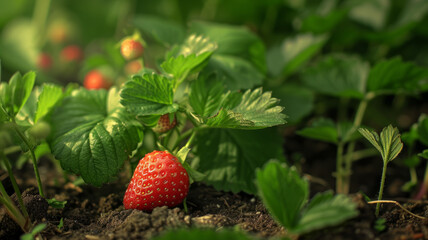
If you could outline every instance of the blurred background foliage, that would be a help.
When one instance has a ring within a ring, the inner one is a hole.
[[[117,44],[123,37],[133,34],[135,30],[140,31],[147,44],[144,59],[146,66],[155,67],[158,59],[163,58],[167,49],[193,31],[198,31],[196,23],[202,21],[239,26],[247,29],[260,39],[264,45],[256,51],[264,57],[251,61],[263,75],[263,85],[268,89],[274,89],[274,95],[280,99],[290,117],[290,122],[297,122],[313,110],[324,112],[327,107],[314,105],[315,95],[311,88],[304,84],[306,73],[302,69],[320,61],[329,62],[324,59],[332,54],[344,54],[345,63],[351,65],[360,64],[363,72],[365,64],[373,65],[380,60],[399,56],[405,61],[410,61],[422,67],[428,67],[428,1],[424,0],[319,0],[270,0],[258,1],[236,0],[208,0],[204,1],[186,0],[161,0],[155,1],[111,0],[68,1],[62,0],[0,0],[0,56],[2,69],[1,74],[2,79],[8,79],[16,71],[38,70],[38,82],[48,81],[55,82],[74,82],[81,83],[86,73],[93,68],[108,65],[104,72],[111,73],[111,78],[120,78],[120,74],[115,73],[114,68],[125,65],[119,54]],[[71,45],[81,47],[83,56],[77,59],[64,59],[61,52],[65,47]],[[40,66],[40,55],[46,52],[50,52],[54,67],[48,71]],[[226,33],[218,38],[228,38]],[[236,32],[232,29],[228,34],[232,35]],[[123,78],[115,82],[124,82]],[[210,33],[215,37],[217,32]]]

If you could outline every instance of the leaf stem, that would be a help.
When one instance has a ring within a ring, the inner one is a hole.
[[[343,171],[344,171],[343,166],[343,159],[344,143],[341,141],[340,141],[337,146],[336,165],[336,192],[339,193],[343,193],[344,189],[343,188],[343,181],[344,176]]]
[[[42,184],[40,176],[37,165],[37,160],[35,155],[34,150],[29,142],[27,138],[21,130],[20,130],[15,121],[13,121],[12,125],[14,128],[14,129],[18,135],[27,147],[29,149],[34,170],[38,186],[39,193],[41,197],[45,198],[42,186]]]
[[[0,182],[0,203],[4,205],[9,215],[21,228],[24,232],[28,232],[32,227],[31,221],[29,221],[29,218],[25,218],[19,210],[15,205],[7,193],[1,181]]]
[[[197,128],[194,128],[194,130],[191,135],[189,139],[185,145],[184,147],[190,148],[189,147],[193,142],[197,132]]]
[[[385,180],[386,177],[387,163],[386,161],[383,166],[381,181],[381,185],[379,190],[378,201],[382,200],[383,193]],[[377,218],[379,216],[380,206],[380,202],[378,202],[376,206],[376,210],[375,214]]]
[[[16,180],[12,171],[10,162],[4,154],[2,154],[2,158],[12,184],[14,190],[16,194],[17,198],[19,204],[23,214],[25,218],[27,218],[29,217],[28,212],[24,204],[22,197],[22,195],[18,186]]]
[[[51,4],[51,0],[36,0],[35,6],[33,14],[33,23],[36,28],[38,33],[39,33],[39,37],[36,40],[37,46],[41,47],[43,44],[45,34],[46,30],[46,24],[49,13],[50,6]]]
[[[371,100],[375,97],[375,93],[369,91],[361,101],[356,112],[354,119],[353,125],[351,129],[345,137],[345,139],[346,139],[354,133],[361,125],[368,104],[370,100]],[[354,141],[350,142],[347,148],[347,152],[345,156],[345,169],[344,173],[345,173],[343,185],[344,185],[344,190],[343,194],[347,194],[349,192],[350,178],[352,166],[352,159],[356,143],[355,139]]]
[[[172,148],[175,151],[181,142],[192,134],[195,130],[195,128],[192,128],[188,130],[182,134],[177,138],[177,140]]]

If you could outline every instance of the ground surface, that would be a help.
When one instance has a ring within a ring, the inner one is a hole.
[[[122,205],[122,200],[126,187],[125,183],[117,181],[99,188],[84,185],[76,186],[70,183],[64,185],[56,183],[59,177],[49,175],[55,172],[48,160],[40,168],[48,197],[68,201],[64,209],[56,209],[47,206],[46,202],[37,195],[37,189],[31,186],[34,182],[31,166],[15,174],[20,177],[19,182],[20,186],[29,186],[23,195],[33,221],[48,223],[47,227],[43,232],[43,236],[47,239],[149,239],[170,228],[210,227],[217,229],[229,227],[237,227],[263,239],[284,236],[287,232],[274,221],[257,197],[243,193],[236,194],[218,191],[211,187],[201,184],[193,184],[190,190],[187,203],[188,213],[184,211],[182,205],[172,209],[158,208],[151,213],[147,213],[136,210],[125,210]],[[385,219],[384,224],[377,224],[374,212],[375,206],[367,204],[360,191],[371,197],[375,197],[380,177],[380,162],[369,159],[360,161],[355,164],[351,196],[358,205],[360,215],[338,226],[316,231],[297,238],[306,240],[319,239],[327,240],[342,239],[386,239],[428,239],[428,221],[416,218],[393,205],[383,205],[380,217]],[[294,138],[293,142],[302,140],[303,144],[293,146],[291,142],[286,143],[286,153],[289,147],[302,152],[309,144],[314,152],[301,156],[301,170],[311,182],[311,194],[334,188],[334,179],[331,174],[334,169],[334,161],[328,161],[331,156],[331,146]],[[397,200],[412,212],[418,215],[428,217],[428,201],[412,201],[409,193],[403,193],[400,189],[408,177],[408,173],[399,166],[391,164],[388,174],[385,198]],[[1,209],[0,214],[0,239],[18,239],[22,232]],[[2,182],[10,188],[6,177]],[[62,218],[63,226],[59,227]],[[383,230],[375,230],[383,227]]]

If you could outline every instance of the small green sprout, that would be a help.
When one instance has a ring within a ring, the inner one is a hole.
[[[369,129],[360,128],[359,131],[380,153],[382,157],[383,161],[383,168],[381,180],[381,184],[379,192],[378,200],[382,199],[383,192],[386,175],[387,164],[397,157],[401,151],[403,147],[398,129],[393,127],[390,125],[384,128],[380,134],[380,138],[376,132],[368,130]],[[376,208],[376,216],[379,216],[380,203],[377,203]]]

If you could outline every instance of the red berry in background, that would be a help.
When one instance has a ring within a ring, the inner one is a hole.
[[[176,126],[177,124],[177,120],[175,116],[173,120],[171,123],[169,116],[169,114],[165,114],[161,116],[157,124],[152,130],[158,133],[164,133],[170,130]]]
[[[52,59],[50,55],[46,53],[41,53],[38,57],[37,64],[38,68],[43,70],[47,70],[51,68],[52,64]]]
[[[122,41],[120,50],[123,57],[127,60],[132,60],[141,57],[143,53],[144,49],[142,43],[138,41],[131,39],[126,39]]]
[[[65,47],[64,47],[61,52],[61,58],[64,60],[69,62],[74,61],[81,61],[79,60],[83,59],[83,53],[80,47],[76,45],[70,45]]]
[[[86,89],[109,89],[112,85],[112,84],[100,71],[96,70],[92,70],[86,74],[83,84]]]
[[[137,74],[139,71],[143,69],[143,65],[141,61],[137,60],[135,60],[130,62],[125,65],[125,69],[124,69],[126,74],[129,75]]]
[[[134,174],[126,191],[123,201],[125,209],[137,209],[146,211],[150,211],[157,207],[164,206],[172,207],[181,203],[186,198],[189,188],[189,178],[187,173],[177,158],[171,154],[165,151],[154,151],[147,154],[141,159],[135,170]]]

